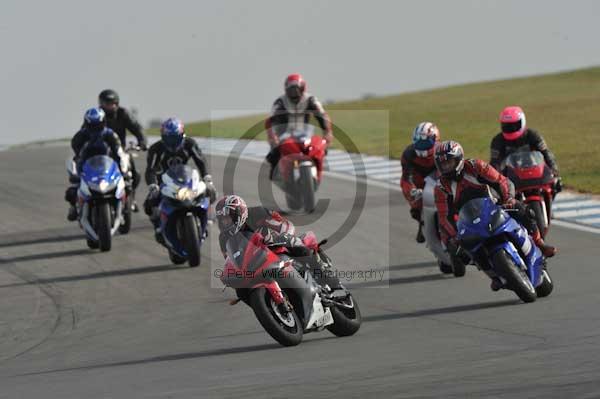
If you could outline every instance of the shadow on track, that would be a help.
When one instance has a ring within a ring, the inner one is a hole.
[[[226,348],[195,352],[182,353],[176,354],[151,357],[143,359],[101,364],[43,371],[30,373],[21,374],[15,376],[26,376],[48,374],[63,372],[92,370],[102,368],[142,365],[160,362],[193,359],[244,353],[259,352],[269,350],[284,350],[288,349],[276,343],[255,345],[242,347]],[[335,339],[332,335],[308,340],[302,344],[306,345],[312,342],[331,339]]]
[[[148,266],[143,267],[124,269],[97,272],[88,274],[79,275],[63,276],[48,278],[39,278],[31,282],[0,285],[0,288],[18,287],[19,286],[41,284],[49,284],[65,282],[69,282],[90,280],[104,278],[123,276],[144,274],[176,270],[187,269],[187,267],[176,266],[171,264],[166,265]]]
[[[93,251],[89,249],[79,249],[75,250],[72,250],[55,252],[45,253],[26,255],[10,258],[0,258],[0,264],[10,263],[14,263],[30,261],[50,259],[57,258],[75,256],[97,253],[97,251]]]
[[[352,284],[348,284],[347,287],[351,289],[370,288],[384,288],[392,285],[409,284],[421,282],[436,281],[450,279],[449,277],[441,274],[429,274],[425,275],[411,276],[406,277],[390,278],[388,280],[378,281],[369,281]]]
[[[40,244],[65,242],[79,240],[85,240],[85,236],[83,232],[79,230],[73,233],[73,227],[69,227],[67,228],[51,229],[26,232],[20,232],[17,234],[7,234],[0,236],[0,248],[19,246],[35,245]],[[135,231],[152,230],[152,226],[135,226],[131,228],[131,232]]]
[[[373,322],[411,318],[463,312],[472,311],[517,305],[521,304],[521,301],[516,299],[510,299],[510,300],[464,305],[452,306],[439,308],[427,309],[417,311],[402,313],[395,313],[378,315],[366,316],[362,318],[364,322]]]

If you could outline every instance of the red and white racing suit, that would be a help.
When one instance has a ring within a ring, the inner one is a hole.
[[[400,183],[403,193],[411,208],[411,216],[415,219],[419,221],[423,205],[422,197],[413,197],[414,189],[423,189],[425,185],[425,178],[434,171],[436,170],[433,154],[425,158],[417,156],[413,143],[404,150],[401,159],[402,171],[402,175]]]

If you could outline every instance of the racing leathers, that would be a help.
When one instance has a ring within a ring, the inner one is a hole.
[[[271,150],[266,157],[271,166],[270,178],[272,179],[274,169],[279,161],[280,157],[279,144],[279,139],[282,134],[291,130],[302,130],[309,122],[311,114],[314,116],[323,132],[323,137],[329,145],[333,138],[332,125],[329,117],[322,105],[317,98],[305,92],[300,98],[298,102],[291,101],[285,94],[276,99],[272,107],[271,114],[265,122],[265,127],[267,131],[267,135]]]
[[[162,141],[155,142],[148,150],[145,178],[146,183],[149,187],[149,192],[144,204],[144,212],[149,215],[158,237],[160,221],[154,210],[159,204],[161,200],[159,186],[162,176],[170,167],[182,164],[187,164],[191,158],[207,186],[207,190],[211,203],[215,201],[216,193],[211,177],[208,173],[205,157],[195,140],[189,137],[185,137],[180,149],[174,152],[168,151]]]
[[[422,194],[425,184],[425,178],[430,174],[436,170],[433,154],[427,157],[420,157],[416,155],[414,144],[410,144],[404,151],[401,158],[402,174],[400,184],[404,195],[410,206],[410,213],[412,218],[421,224],[421,217],[423,205]],[[424,242],[424,238],[421,234],[417,234],[417,242]]]
[[[115,112],[110,112],[106,111],[106,125],[118,135],[123,148],[127,148],[126,135],[127,131],[128,131],[135,136],[140,149],[145,151],[147,147],[147,141],[142,127],[136,119],[126,108],[118,107]],[[129,159],[132,178],[132,197],[135,197],[135,191],[139,185],[141,178],[140,174],[137,170],[136,166],[132,157]]]
[[[438,214],[440,229],[442,240],[451,253],[459,247],[456,241],[456,220],[461,207],[471,199],[485,197],[496,194],[500,203],[515,209],[511,216],[527,229],[536,244],[545,256],[549,257],[555,255],[556,249],[544,243],[534,217],[525,205],[517,201],[513,197],[512,187],[508,179],[490,165],[481,160],[465,159],[463,171],[454,179],[442,176],[435,188],[435,201]],[[495,193],[490,192],[491,187]]]

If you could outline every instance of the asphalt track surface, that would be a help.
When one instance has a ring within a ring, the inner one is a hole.
[[[555,227],[550,240],[560,246],[561,253],[549,266],[556,285],[554,294],[529,305],[520,303],[510,291],[491,293],[486,276],[471,267],[464,278],[442,277],[427,250],[413,241],[415,229],[400,193],[368,185],[366,206],[356,225],[344,239],[327,251],[342,270],[389,270],[389,283],[377,289],[378,282],[355,278],[348,282],[360,304],[365,321],[354,337],[337,338],[326,332],[307,334],[301,346],[283,349],[266,334],[245,305],[228,306],[233,291],[211,287],[211,270],[222,266],[214,231],[203,249],[204,265],[195,269],[171,265],[163,248],[155,244],[149,224],[142,214],[135,215],[134,228],[128,236],[116,236],[109,254],[88,250],[77,225],[65,222],[66,207],[63,201],[65,147],[7,151],[0,153],[0,398],[135,398],[398,397],[531,397],[600,397],[600,264],[599,235]],[[308,227],[322,236],[331,235],[346,217],[354,202],[354,184],[329,177],[325,179],[319,197],[332,199],[323,217]],[[258,163],[241,161],[235,174],[237,191],[252,204],[258,203],[257,186]],[[213,157],[210,164],[220,186],[225,158]]]

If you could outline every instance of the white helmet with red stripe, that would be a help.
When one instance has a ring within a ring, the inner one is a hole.
[[[228,195],[220,199],[215,206],[215,210],[219,228],[221,232],[228,234],[232,236],[241,230],[247,221],[248,215],[248,209],[244,200],[240,197],[236,195]]]

